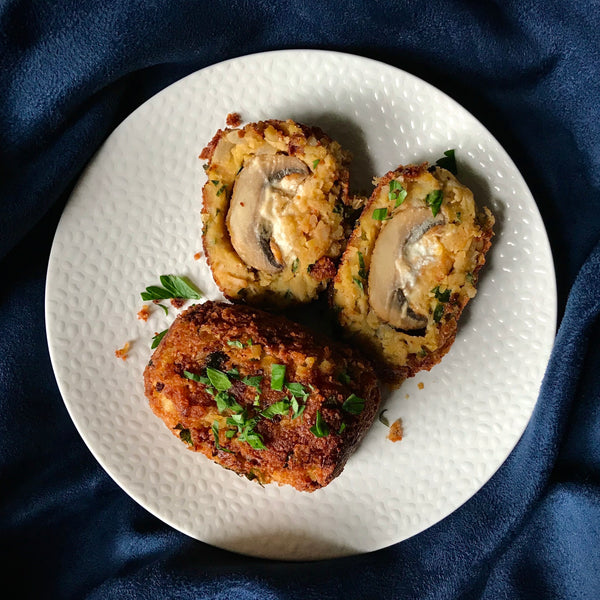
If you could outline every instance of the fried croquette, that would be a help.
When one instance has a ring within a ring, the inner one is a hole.
[[[349,348],[338,345],[281,316],[272,315],[251,306],[209,302],[191,307],[177,317],[156,349],[144,372],[145,392],[153,411],[190,450],[200,452],[222,466],[263,484],[273,482],[290,485],[301,491],[313,491],[327,485],[338,475],[374,420],[380,403],[380,396],[375,373],[370,363]]]
[[[238,129],[219,130],[199,156],[209,162],[205,165],[207,181],[203,188],[203,246],[215,282],[228,299],[262,307],[279,308],[292,304],[309,302],[325,289],[334,275],[347,238],[347,218],[361,198],[348,196],[349,154],[318,128],[305,126],[292,121],[269,120],[250,124]]]
[[[423,369],[430,370],[448,352],[456,336],[458,320],[465,306],[475,295],[479,271],[484,266],[486,253],[490,247],[494,219],[489,209],[477,210],[472,192],[458,181],[452,173],[440,167],[428,168],[427,164],[399,168],[376,180],[376,187],[356,224],[340,264],[330,295],[333,308],[346,335],[372,354],[380,377],[389,382],[398,383]]]

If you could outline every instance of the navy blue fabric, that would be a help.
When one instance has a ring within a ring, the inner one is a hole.
[[[600,3],[596,0],[507,1],[433,0],[426,2],[358,1],[184,1],[0,0],[0,277],[0,567],[5,585],[14,584],[23,598],[233,598],[237,599],[324,598],[600,598],[600,268]],[[302,47],[340,50],[378,59],[418,75],[454,97],[486,125],[510,153],[531,188],[547,227],[556,263],[560,327],[534,415],[520,443],[490,482],[459,510],[422,534],[389,548],[366,555],[314,563],[283,563],[242,557],[197,542],[163,524],[132,501],[95,462],[70,421],[54,380],[46,345],[43,308],[46,265],[57,221],[75,181],[95,150],[125,116],[160,89],[187,74],[224,59],[265,50]]]

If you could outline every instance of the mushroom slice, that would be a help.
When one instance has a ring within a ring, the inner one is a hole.
[[[401,330],[412,331],[424,328],[428,320],[427,315],[419,314],[410,303],[412,292],[419,284],[419,275],[422,268],[436,259],[436,253],[431,251],[430,245],[423,237],[431,228],[444,223],[446,219],[440,214],[433,218],[430,208],[408,208],[398,212],[385,224],[376,241],[372,256],[368,282],[369,286],[369,303],[378,317],[393,327]]]
[[[261,271],[272,274],[279,272],[285,267],[284,257],[279,245],[290,245],[288,240],[278,239],[280,211],[273,209],[282,203],[273,201],[277,199],[287,201],[295,195],[299,186],[310,173],[309,167],[298,158],[282,154],[261,154],[249,158],[236,178],[227,217],[227,226],[233,247],[242,260],[249,266]]]

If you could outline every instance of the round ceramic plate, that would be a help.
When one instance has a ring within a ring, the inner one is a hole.
[[[489,132],[461,106],[426,82],[393,67],[356,56],[320,51],[289,50],[247,56],[208,67],[177,82],[142,105],[113,132],[80,178],[59,224],[49,262],[46,296],[47,333],[52,362],[64,401],[75,425],[97,460],[116,482],[141,505],[174,528],[207,543],[244,554],[280,559],[319,559],[372,551],[401,541],[435,524],[465,502],[495,473],[522,435],[533,410],[554,338],[556,322],[556,288],[551,251],[536,204],[513,162]],[[206,178],[198,154],[233,111],[246,122],[270,118],[291,119],[320,127],[354,154],[351,181],[352,190],[370,193],[372,179],[401,164],[436,160],[450,147],[456,150],[460,178],[475,191],[477,202],[489,206],[497,218],[494,243],[481,277],[478,295],[465,310],[452,351],[432,371],[419,374],[383,400],[388,420],[403,419],[404,440],[394,443],[387,439],[388,428],[377,419],[341,475],[327,487],[311,494],[273,485],[261,486],[221,468],[202,455],[188,451],[150,410],[143,391],[142,371],[150,357],[152,335],[168,327],[179,311],[171,307],[168,316],[154,304],[147,322],[138,319],[142,291],[165,274],[187,275],[212,299],[222,298],[203,259],[195,256],[201,249],[201,190]],[[114,352],[128,341],[131,346],[127,360],[119,360]]]

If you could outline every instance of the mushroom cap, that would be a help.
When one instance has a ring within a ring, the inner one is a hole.
[[[408,331],[420,329],[426,326],[428,318],[426,314],[420,314],[411,301],[414,289],[420,284],[419,275],[424,266],[435,259],[435,254],[429,252],[428,244],[423,242],[423,236],[435,226],[443,224],[445,220],[442,215],[432,216],[432,211],[426,207],[420,208],[410,207],[406,210],[399,211],[384,225],[373,250],[369,275],[369,303],[378,317],[395,328]]]
[[[278,224],[281,207],[295,195],[300,184],[310,173],[308,166],[298,158],[283,154],[258,154],[247,159],[235,182],[227,218],[227,226],[233,247],[241,259],[250,267],[268,273],[277,273],[285,267],[285,257],[280,246],[287,246],[288,242],[279,232]]]

